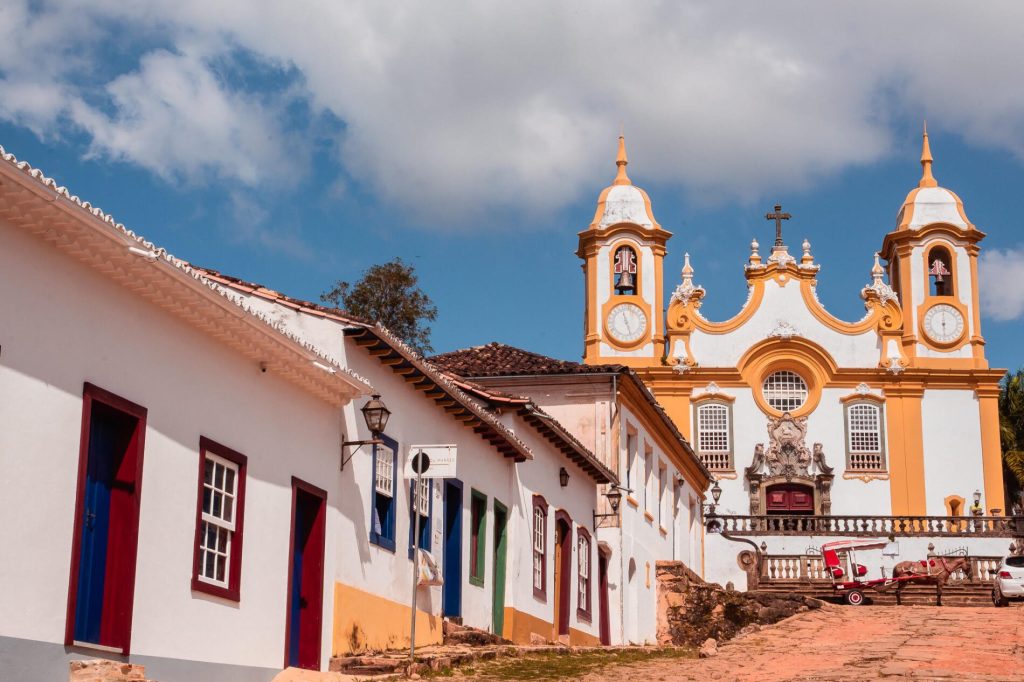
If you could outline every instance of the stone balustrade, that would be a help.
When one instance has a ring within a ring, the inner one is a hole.
[[[789,582],[794,581],[831,583],[821,554],[801,554],[799,555],[764,555],[761,561],[761,572],[758,582],[762,584],[770,584],[774,582]],[[993,577],[992,571],[999,566],[1002,557],[994,556],[970,556],[971,572],[969,577],[963,570],[954,571],[950,579],[955,582],[987,583],[992,581]],[[873,579],[887,576],[869,574],[863,579]],[[844,566],[844,570],[849,574],[849,566]]]
[[[828,515],[709,515],[706,520],[709,532],[722,532],[739,536],[801,535],[828,536],[881,537],[984,537],[1003,538],[1024,537],[1024,516],[988,516],[952,517],[948,516]]]

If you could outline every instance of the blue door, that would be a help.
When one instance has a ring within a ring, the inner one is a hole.
[[[82,512],[81,550],[79,567],[77,601],[75,616],[74,639],[82,642],[99,643],[103,609],[110,512],[111,492],[115,469],[115,430],[110,422],[99,414],[94,414],[90,428],[84,502]]]
[[[79,542],[72,639],[76,641],[124,648],[128,643],[137,534],[137,481],[140,452],[138,443],[139,419],[104,404],[93,402],[90,409],[83,494],[79,511]]]
[[[444,537],[443,560],[443,589],[442,602],[444,617],[461,618],[461,600],[462,580],[461,576],[462,558],[462,519],[463,487],[461,482],[455,479],[445,480],[444,495]]]

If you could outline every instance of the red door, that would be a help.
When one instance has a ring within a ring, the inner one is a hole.
[[[599,628],[601,644],[607,646],[611,644],[609,614],[608,555],[603,552],[599,552],[598,556],[599,578],[599,613],[600,621]]]
[[[555,577],[556,594],[555,599],[555,623],[558,636],[568,636],[570,623],[571,571],[572,543],[571,545],[572,522],[569,516],[560,510],[556,514]]]
[[[800,484],[789,483],[769,486],[766,491],[766,510],[768,514],[791,514],[810,515],[814,513],[814,505],[813,488]]]
[[[320,670],[323,598],[326,510],[326,492],[293,477],[292,532],[289,562],[289,575],[285,665],[314,670]]]
[[[78,486],[65,644],[88,644],[108,647],[129,654],[135,578],[146,409],[90,384],[86,384],[83,393],[83,420]]]

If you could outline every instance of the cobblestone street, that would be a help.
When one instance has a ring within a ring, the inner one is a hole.
[[[631,666],[632,670],[610,669],[582,678],[588,682],[625,679],[662,680],[729,680],[766,682],[776,680],[851,680],[893,678],[977,680],[1024,680],[1024,608],[838,607],[826,610],[809,612],[722,645],[717,656],[704,660],[661,661]]]

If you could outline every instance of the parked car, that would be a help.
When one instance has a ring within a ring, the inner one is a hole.
[[[992,597],[994,605],[998,607],[1007,606],[1010,600],[1024,600],[1024,556],[1018,555],[1005,556],[995,572],[993,583]]]

